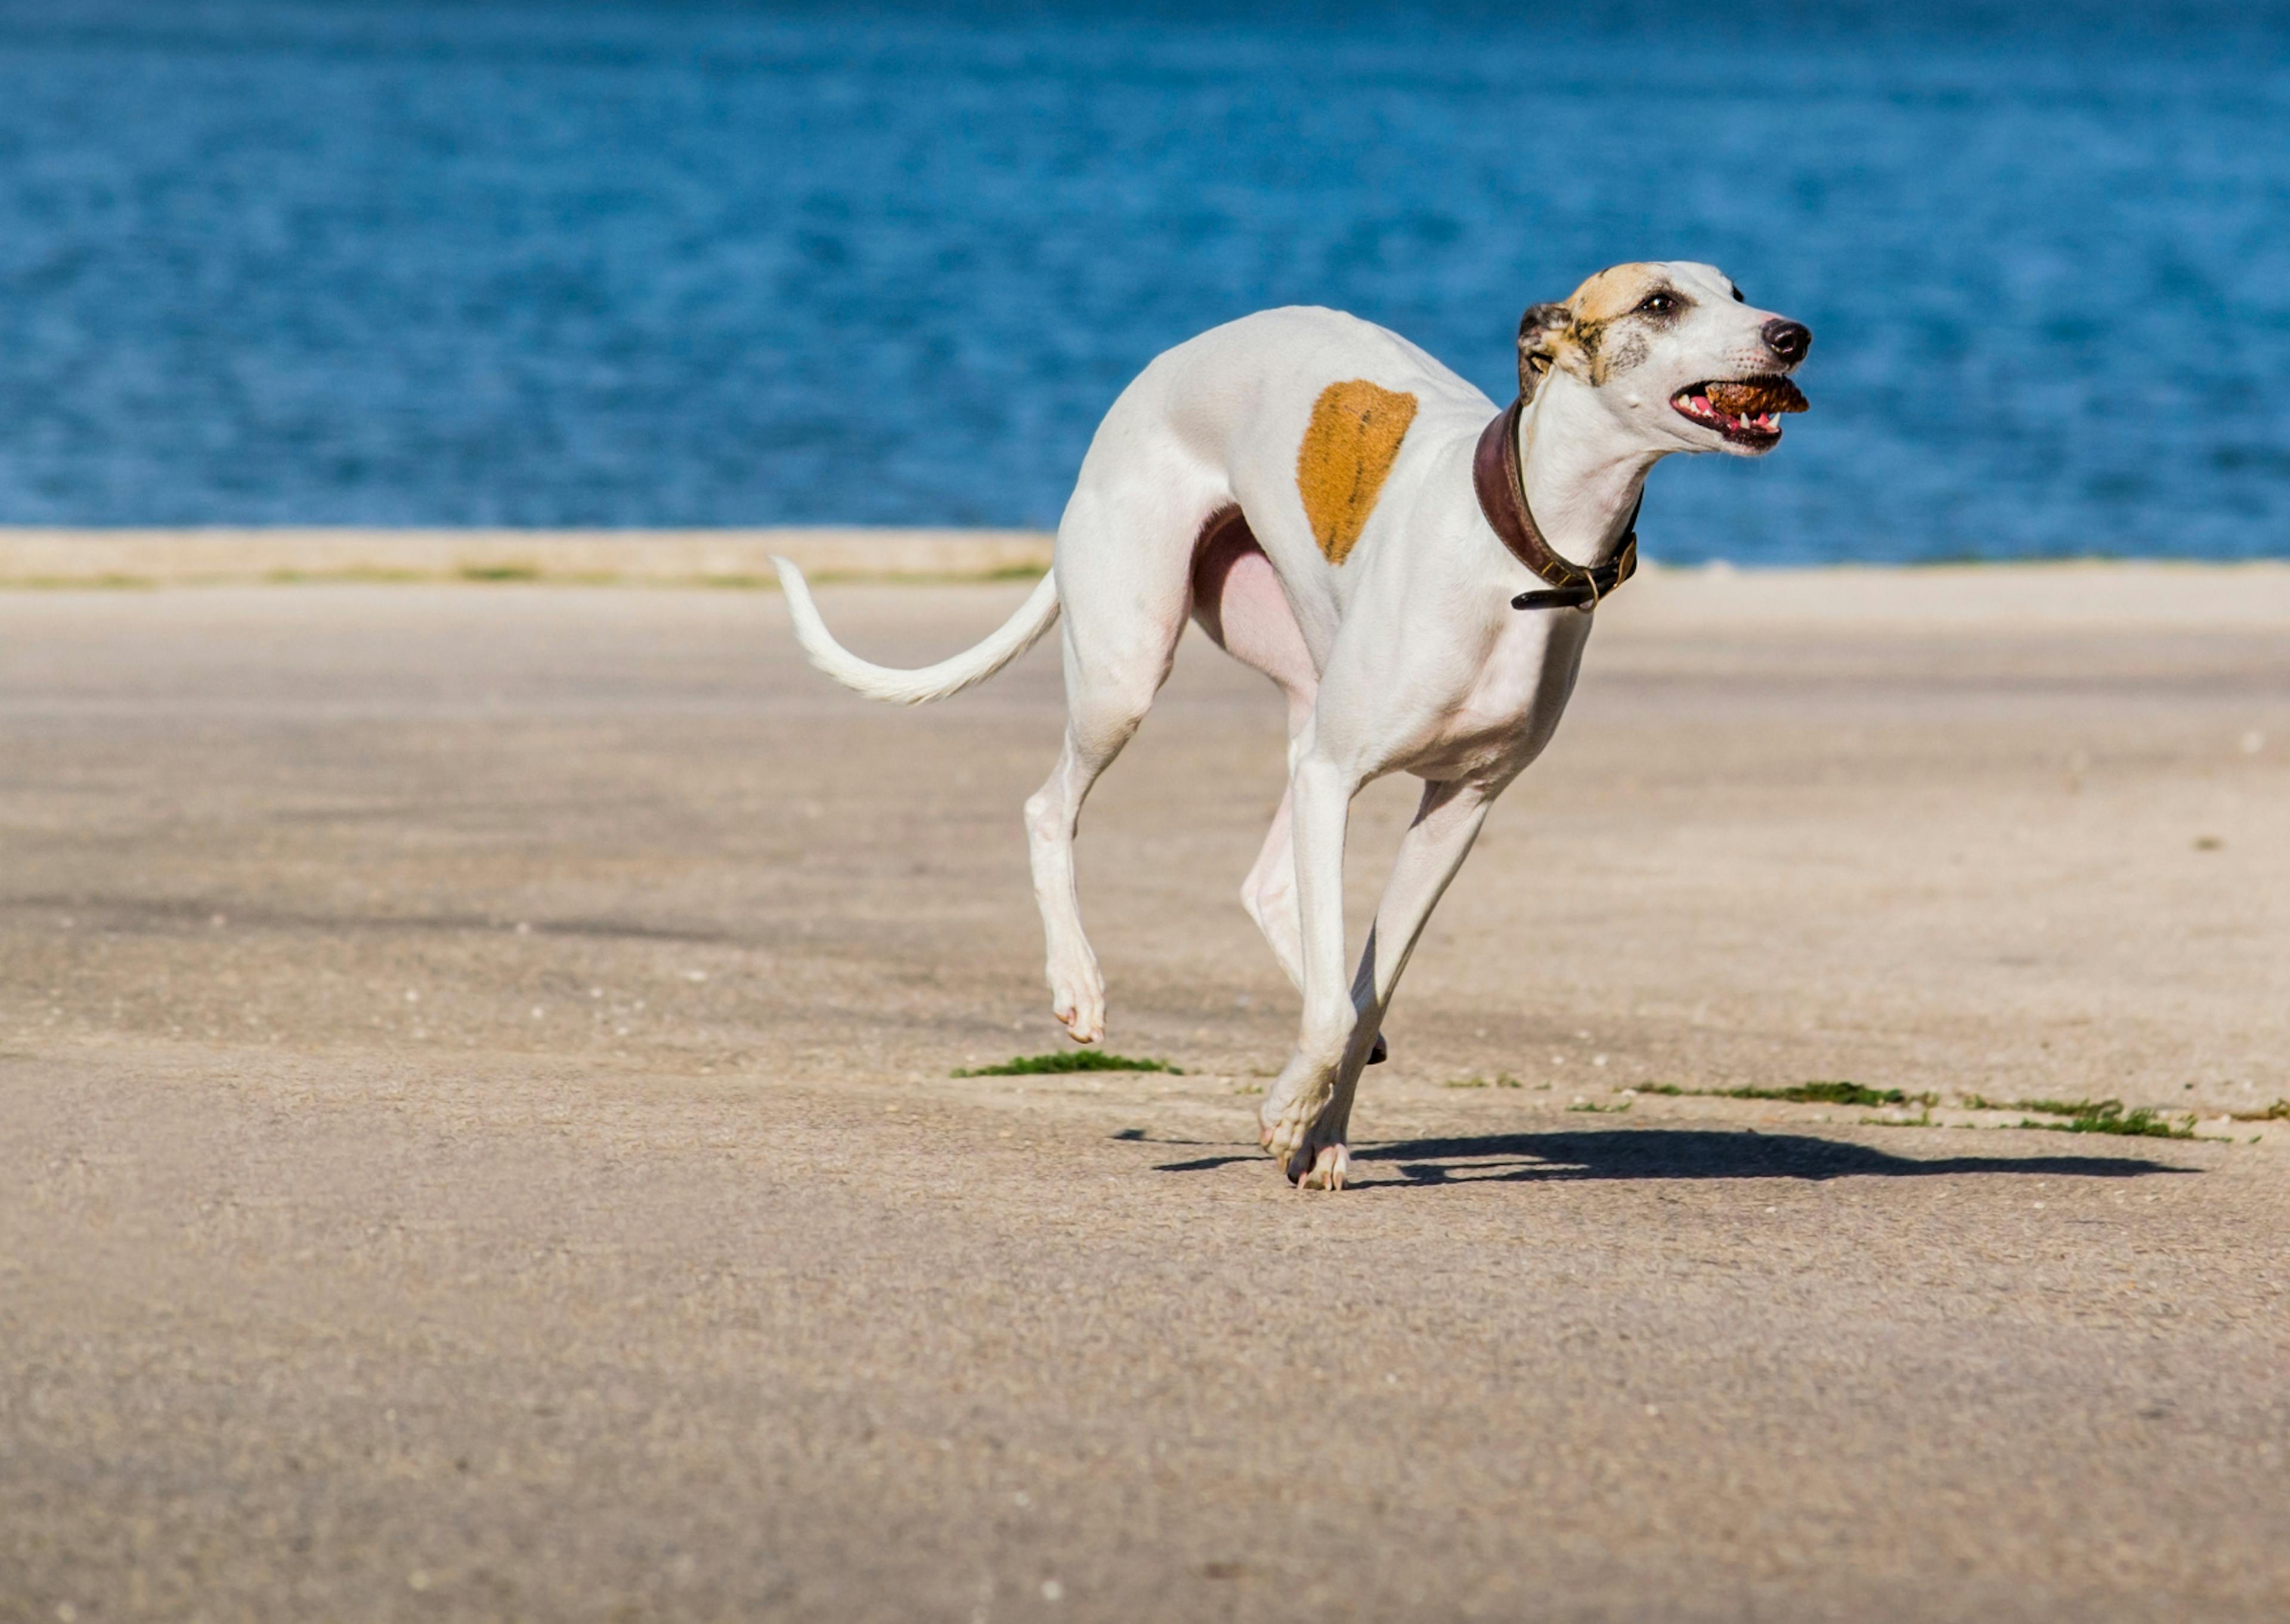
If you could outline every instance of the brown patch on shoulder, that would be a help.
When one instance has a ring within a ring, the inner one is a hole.
[[[1297,483],[1308,519],[1321,551],[1333,564],[1341,564],[1358,540],[1416,412],[1418,403],[1414,395],[1387,390],[1363,379],[1331,383],[1317,399],[1298,455]]]

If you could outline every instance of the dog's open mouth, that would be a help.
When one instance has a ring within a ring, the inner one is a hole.
[[[1778,442],[1782,434],[1780,415],[1807,411],[1809,403],[1791,380],[1777,374],[1729,381],[1706,381],[1682,389],[1671,397],[1673,408],[1690,420],[1714,429],[1729,442],[1762,447]]]

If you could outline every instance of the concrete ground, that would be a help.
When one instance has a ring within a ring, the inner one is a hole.
[[[1112,1050],[1171,1060],[1183,1074],[956,1078],[952,1070],[1053,1048],[1016,810],[1053,756],[1060,700],[1046,650],[979,692],[922,714],[865,706],[803,668],[768,593],[476,587],[14,593],[0,612],[0,1618],[220,1620],[2278,1620],[2290,1614],[2290,1122],[2259,1117],[2290,1077],[2290,572],[2022,572],[1653,576],[1609,606],[1558,742],[1505,802],[1417,956],[1355,1121],[1360,1188],[1301,1196],[1254,1152],[1255,1092],[1283,1057],[1294,1002],[1235,900],[1278,789],[1279,716],[1269,689],[1197,642],[1086,820],[1083,891],[1112,989]],[[877,657],[920,662],[981,635],[1024,588],[833,588],[829,619]],[[2030,1131],[1974,1101],[2102,1097],[2186,1113],[2195,1140]],[[1821,1078],[1940,1097],[1887,1109],[1638,1092],[1790,1085]],[[1364,908],[1409,800],[1394,784],[1363,797],[1354,882]]]

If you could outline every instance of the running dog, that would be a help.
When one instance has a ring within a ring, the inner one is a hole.
[[[951,696],[1000,672],[1065,615],[1061,650],[1069,712],[1061,754],[1023,811],[1055,1015],[1078,1044],[1103,1035],[1105,986],[1079,914],[1071,849],[1084,798],[1138,727],[1167,676],[1189,617],[1230,655],[1269,677],[1287,700],[1289,784],[1241,898],[1304,1001],[1297,1045],[1261,1108],[1261,1140],[1299,1188],[1341,1188],[1347,1179],[1347,1129],[1360,1069],[1382,1057],[1381,1027],[1406,960],[1498,796],[1546,747],[1571,693],[1597,607],[1636,567],[1635,520],[1649,469],[1676,452],[1764,455],[1781,441],[1780,414],[1806,408],[1790,376],[1811,348],[1806,325],[1756,308],[1713,266],[1629,263],[1595,274],[1565,300],[1528,308],[1517,331],[1518,398],[1506,410],[1409,341],[1349,315],[1316,308],[1271,309],[1212,330],[1161,355],[1119,396],[1093,437],[1057,533],[1053,570],[1005,626],[967,652],[911,672],[869,664],[835,642],[794,564],[776,559],[796,636],[814,666],[863,695],[911,705]],[[1349,984],[1341,881],[1349,802],[1365,783],[1398,771],[1423,780],[1422,793]]]

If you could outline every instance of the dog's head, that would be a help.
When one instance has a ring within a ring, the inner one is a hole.
[[[1761,455],[1781,442],[1781,415],[1807,410],[1806,401],[1789,377],[1809,350],[1813,335],[1804,324],[1750,306],[1730,279],[1712,266],[1687,261],[1618,265],[1590,276],[1565,301],[1530,307],[1518,330],[1520,392],[1529,397],[1556,372],[1588,386],[1632,430],[1662,451],[1721,451],[1741,455]]]

